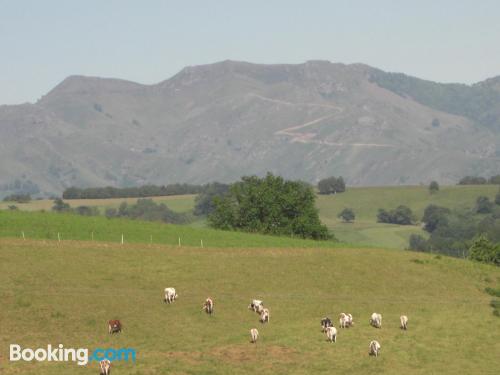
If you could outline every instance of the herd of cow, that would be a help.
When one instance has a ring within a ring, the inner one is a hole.
[[[270,312],[268,308],[264,307],[263,301],[254,299],[248,306],[248,309],[253,311],[260,315],[259,321],[262,323],[268,323],[270,318]],[[328,342],[336,342],[337,334],[337,330],[334,326],[330,318],[324,317],[321,321],[322,332],[326,334]],[[349,313],[341,313],[339,317],[339,324],[340,328],[348,328],[354,326],[353,316]],[[170,304],[174,302],[178,297],[175,288],[169,287],[164,289],[164,302]],[[118,320],[110,320],[108,323],[108,330],[109,334],[118,333],[122,331],[122,323]],[[107,358],[99,362],[100,375],[110,375],[111,363]],[[374,328],[382,328],[382,315],[378,313],[373,313],[370,318],[369,322]],[[380,343],[376,340],[372,340],[369,345],[369,354],[377,357],[381,349]],[[203,304],[202,310],[211,315],[214,313],[214,303],[212,298],[208,297]],[[259,331],[255,328],[251,328],[250,333],[251,343],[256,343],[259,336]],[[405,314],[400,317],[400,328],[407,331],[408,318]]]

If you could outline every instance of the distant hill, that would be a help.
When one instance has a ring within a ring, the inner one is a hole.
[[[0,106],[0,195],[23,188],[48,194],[57,193],[70,186],[128,186],[148,183],[161,184],[177,182],[202,183],[215,180],[232,181],[243,175],[271,172],[285,176],[314,182],[329,175],[343,175],[349,185],[393,185],[427,183],[434,179],[442,183],[454,183],[466,175],[491,175],[500,173],[500,76],[472,85],[434,83],[401,74],[388,73],[362,64],[343,65],[322,61],[312,61],[296,65],[263,65],[231,61],[207,65],[187,67],[171,78],[154,85],[143,85],[122,80],[77,76],[67,78],[36,103],[11,106]]]

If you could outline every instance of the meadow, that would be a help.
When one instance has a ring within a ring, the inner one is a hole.
[[[421,228],[420,223],[410,226],[403,226],[376,222],[376,216],[379,208],[392,209],[400,205],[405,205],[411,208],[418,220],[422,217],[425,207],[431,203],[452,209],[461,210],[473,208],[478,196],[484,195],[493,200],[499,188],[495,185],[473,185],[467,186],[458,185],[454,186],[442,186],[438,192],[430,194],[426,186],[363,187],[349,187],[345,193],[333,195],[318,195],[317,204],[321,219],[341,242],[357,246],[371,246],[400,249],[405,249],[408,245],[408,240],[411,234],[428,235]],[[194,207],[195,195],[183,195],[179,196],[153,197],[154,201],[164,203],[175,212],[191,212]],[[115,198],[111,199],[66,200],[73,208],[84,205],[100,207],[101,212],[110,207],[118,207],[121,202],[135,203],[138,198]],[[50,210],[53,204],[53,200],[35,200],[29,203],[15,205],[22,211]],[[344,223],[337,216],[345,208],[352,208],[357,216],[354,223]],[[206,227],[206,221],[202,218],[197,218],[188,225],[193,227],[202,228]],[[11,202],[0,202],[0,209],[7,209]]]
[[[65,347],[129,347],[137,350],[137,362],[114,362],[111,374],[251,374],[325,374],[329,373],[354,374],[497,374],[500,367],[500,319],[492,314],[491,297],[483,291],[487,287],[497,288],[500,284],[500,270],[495,267],[452,258],[393,250],[341,248],[277,248],[270,245],[264,248],[218,247],[197,248],[81,241],[20,240],[1,238],[0,243],[0,373],[5,374],[98,374],[97,363],[81,367],[73,363],[39,362],[8,362],[8,348],[11,343],[33,348],[62,343]],[[355,327],[339,331],[337,343],[329,343],[319,327],[322,316],[330,316],[336,325],[339,312],[351,312],[354,317]],[[271,311],[270,324],[261,325],[256,314],[246,308],[252,298],[261,298]],[[162,302],[162,292],[166,286],[175,286],[180,297],[171,306]],[[121,319],[124,325],[123,333],[110,336],[107,332],[108,319]],[[214,297],[216,313],[211,317],[200,311],[206,296]],[[384,316],[381,330],[370,327],[367,320],[374,310]],[[374,338],[382,344],[381,355],[377,358],[368,356],[368,344]],[[409,328],[406,332],[399,329],[399,314],[409,315]],[[249,342],[249,329],[259,328],[260,338],[256,345]]]

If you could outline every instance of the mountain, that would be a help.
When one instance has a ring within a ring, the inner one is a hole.
[[[472,85],[434,83],[401,74],[389,73],[361,64],[348,65],[323,61],[311,61],[295,65],[263,65],[229,60],[208,65],[187,67],[171,78],[154,85],[143,85],[123,80],[76,76],[68,77],[36,103],[0,107],[0,189],[4,192],[26,188],[46,194],[59,193],[68,186],[126,186],[150,183],[161,184],[180,182],[203,183],[214,180],[233,181],[244,175],[272,172],[291,178],[313,182],[331,175],[343,175],[349,185],[391,185],[427,183],[431,180],[452,184],[465,175],[491,175],[500,173],[500,76]]]

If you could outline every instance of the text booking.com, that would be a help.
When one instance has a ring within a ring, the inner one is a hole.
[[[58,362],[75,362],[81,366],[87,365],[89,361],[100,361],[106,359],[112,361],[131,361],[135,362],[136,358],[136,353],[135,349],[129,348],[122,348],[118,349],[110,348],[97,348],[92,351],[86,348],[65,348],[62,343],[57,346],[47,345],[47,348],[39,348],[35,349],[27,348],[23,348],[17,344],[11,344],[9,357],[10,361],[21,361]]]

